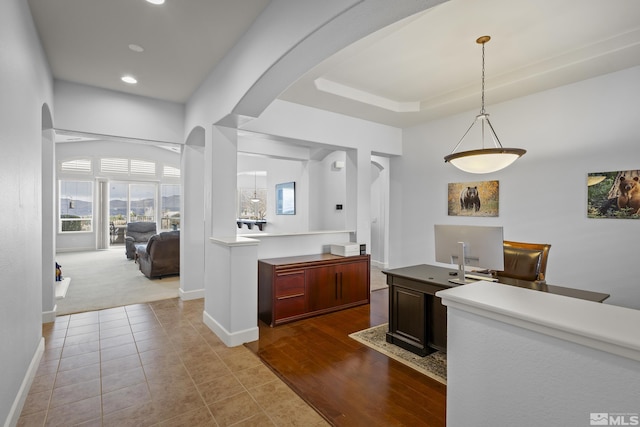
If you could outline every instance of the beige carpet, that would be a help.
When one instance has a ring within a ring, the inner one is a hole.
[[[56,260],[62,267],[62,276],[71,278],[69,287],[64,298],[56,299],[57,309],[57,315],[61,315],[80,312],[121,306],[173,298],[178,297],[179,276],[173,276],[160,279],[149,279],[140,272],[137,264],[126,258],[124,246],[117,246],[106,250],[78,252],[68,252],[56,254]]]
[[[368,329],[350,334],[349,337],[414,369],[419,372],[436,380],[441,383],[446,385],[446,375],[447,371],[446,362],[446,354],[442,352],[438,351],[423,357],[417,355],[392,344],[386,342],[386,334],[389,325],[385,323]]]

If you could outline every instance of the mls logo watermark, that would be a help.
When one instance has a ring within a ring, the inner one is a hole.
[[[636,426],[640,425],[640,415],[637,413],[590,413],[590,425],[595,426]]]

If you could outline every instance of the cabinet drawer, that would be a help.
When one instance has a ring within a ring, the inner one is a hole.
[[[305,292],[305,271],[291,271],[293,272],[278,273],[276,276],[274,293],[277,300],[299,296],[304,296]]]
[[[282,319],[304,314],[306,311],[305,303],[305,299],[304,295],[297,296],[277,298],[275,304],[275,317],[276,321]]]

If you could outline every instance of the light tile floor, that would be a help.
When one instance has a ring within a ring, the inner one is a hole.
[[[227,348],[202,321],[204,300],[183,301],[177,298],[161,301],[56,317],[56,322],[43,325],[45,351],[19,420],[19,426],[197,426],[324,426],[328,423],[277,377],[245,346]]]

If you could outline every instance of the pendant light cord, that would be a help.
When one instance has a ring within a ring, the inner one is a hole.
[[[485,42],[483,42],[482,45],[482,63],[481,94],[481,109],[480,113],[485,115]]]

